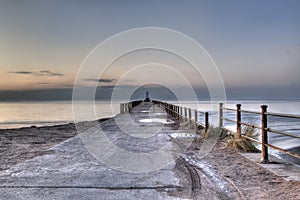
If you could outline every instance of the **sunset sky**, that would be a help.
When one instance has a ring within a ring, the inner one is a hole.
[[[205,48],[218,66],[226,87],[226,91],[233,96],[242,97],[247,94],[259,98],[263,92],[263,98],[300,98],[300,0],[241,0],[171,1],[141,1],[137,0],[119,1],[92,1],[66,0],[62,1],[6,0],[0,0],[0,92],[9,91],[12,96],[21,91],[31,92],[35,90],[44,91],[51,89],[55,97],[55,90],[63,89],[67,91],[74,83],[74,79],[78,69],[84,59],[95,46],[110,36],[129,29],[144,27],[162,27],[177,30],[193,38]],[[103,84],[110,85],[118,76],[118,70],[112,70],[106,77],[109,81]],[[81,82],[88,86],[89,82],[97,78],[91,75]],[[136,74],[136,79],[131,84],[139,84],[139,78],[144,79],[145,74]],[[201,81],[194,87],[205,88]],[[130,64],[129,57],[124,63]],[[177,80],[171,80],[175,84]],[[19,94],[18,98],[22,99]]]

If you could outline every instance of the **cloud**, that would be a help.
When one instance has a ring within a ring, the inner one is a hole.
[[[84,81],[96,82],[103,83],[111,83],[116,79],[96,79],[91,78],[87,79],[84,79]]]
[[[26,71],[16,71],[14,72],[10,72],[8,73],[19,74],[34,74],[34,72]]]
[[[16,74],[27,75],[42,76],[48,76],[52,77],[57,76],[64,76],[64,74],[51,72],[50,70],[42,70],[37,72],[35,71],[18,71],[8,72],[11,73]]]
[[[48,70],[44,70],[40,71],[36,73],[35,74],[35,75],[40,76],[52,76],[50,77],[55,76],[64,76],[64,74],[59,73],[55,73]]]

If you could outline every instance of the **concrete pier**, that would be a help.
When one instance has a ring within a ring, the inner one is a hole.
[[[21,163],[10,169],[2,172],[0,175],[0,193],[1,199],[37,199],[131,199],[179,199],[176,195],[176,190],[181,187],[183,182],[175,173],[176,158],[166,166],[160,169],[141,173],[125,172],[114,167],[105,165],[91,155],[88,149],[84,144],[80,136],[76,136],[61,143],[52,148],[53,153],[48,155],[39,156]],[[100,125],[108,138],[117,146],[129,152],[142,153],[154,151],[163,146],[167,146],[173,142],[168,135],[180,132],[180,130],[175,130],[176,124],[173,120],[169,118],[163,110],[149,102],[143,102],[138,106],[133,108],[131,113],[124,113],[100,123]],[[92,122],[90,125],[85,125],[89,131],[94,133],[98,130],[93,128],[94,126]],[[130,120],[134,121],[135,126],[139,126],[143,132],[136,131],[136,127],[131,127]],[[127,126],[125,131],[118,127],[117,122]],[[125,158],[120,162],[131,162]],[[124,133],[129,130],[133,131],[129,133]],[[153,136],[153,130],[157,132]],[[112,155],[111,152],[104,152]],[[146,136],[147,133],[152,135]]]
[[[190,117],[183,118],[161,107],[161,105],[148,101],[134,102],[121,106],[121,114],[103,121],[81,122],[75,125],[80,134],[49,149],[46,153],[18,164],[6,170],[0,171],[0,199],[35,200],[45,199],[49,200],[56,199],[60,200],[71,199],[123,199],[144,199],[148,200],[159,199],[276,199],[299,199],[300,186],[298,181],[290,181],[292,177],[287,180],[282,177],[287,175],[281,171],[289,171],[277,165],[269,165],[273,168],[280,168],[280,173],[276,174],[262,164],[248,160],[249,156],[242,155],[225,147],[224,141],[219,141],[205,158],[198,156],[204,142],[200,129],[195,131],[195,124]],[[300,168],[294,169],[296,175]],[[188,116],[187,108],[184,115]]]

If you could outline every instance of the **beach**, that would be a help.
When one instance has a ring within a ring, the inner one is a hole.
[[[74,124],[67,124],[63,125],[40,127],[30,127],[15,129],[0,129],[0,143],[1,148],[0,155],[0,167],[1,171],[8,169],[19,163],[37,156],[48,154],[52,154],[48,149],[57,144],[67,139],[77,135],[76,129]]]

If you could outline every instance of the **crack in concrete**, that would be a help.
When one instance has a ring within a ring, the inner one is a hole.
[[[22,185],[16,186],[17,185],[11,186],[7,186],[3,185],[5,186],[0,186],[0,190],[2,188],[10,188],[15,189],[19,188],[28,189],[75,189],[97,189],[116,190],[148,190],[167,189],[175,189],[182,188],[179,186],[172,185],[156,186],[152,186],[154,187],[148,186],[129,187],[108,187],[98,186],[100,187],[94,186],[33,186],[35,185],[29,186]]]

